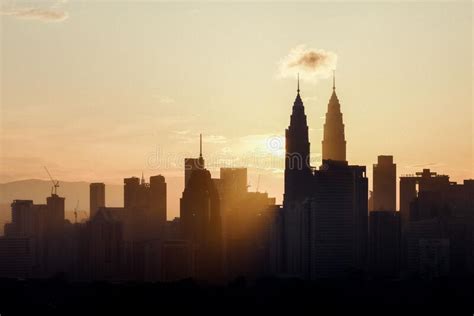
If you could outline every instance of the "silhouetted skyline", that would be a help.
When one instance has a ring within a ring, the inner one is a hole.
[[[108,313],[124,307],[136,312],[153,301],[157,312],[170,305],[192,307],[195,311],[213,296],[212,308],[232,302],[218,312],[234,312],[249,305],[292,306],[318,313],[322,307],[387,305],[377,312],[397,311],[391,307],[426,305],[425,312],[455,301],[453,292],[462,297],[453,305],[465,307],[474,294],[468,284],[474,277],[474,188],[471,78],[472,4],[316,3],[131,3],[42,2],[34,4],[7,1],[1,5],[2,40],[0,165],[0,191],[0,297],[8,297],[8,304],[0,305],[0,316],[12,310],[17,313],[27,309],[80,312],[87,307],[109,305]],[[50,181],[46,187],[42,181],[10,181],[36,177]],[[72,309],[71,296],[85,300],[76,302],[80,307]],[[296,296],[305,303],[294,304]]]
[[[296,72],[301,72],[301,86],[309,119],[313,165],[320,164],[322,156],[323,122],[331,92],[333,63],[336,62],[338,96],[343,106],[348,158],[354,164],[370,166],[377,155],[387,153],[396,156],[399,174],[412,174],[423,168],[441,170],[457,182],[474,177],[472,166],[472,122],[471,70],[471,24],[470,3],[410,4],[361,3],[232,4],[113,3],[84,3],[71,1],[53,9],[68,13],[67,18],[48,22],[41,19],[23,19],[14,15],[2,15],[2,110],[0,177],[1,183],[24,179],[49,179],[42,168],[45,164],[59,181],[82,181],[121,185],[124,176],[161,173],[167,178],[180,177],[183,158],[196,156],[199,133],[204,134],[207,166],[213,176],[217,176],[223,161],[229,162],[228,167],[248,167],[249,182],[254,189],[258,181],[281,204],[283,195],[284,149],[284,132],[281,127],[287,125],[287,100],[294,99]],[[302,66],[288,67],[305,52],[328,57],[330,63],[315,81]],[[171,181],[168,189],[171,195],[179,198],[184,187]],[[179,215],[179,204],[172,201],[169,220]],[[302,44],[307,45],[294,56],[290,53]],[[46,2],[37,5],[46,11],[50,8]],[[128,23],[116,26],[118,16]],[[259,118],[258,125],[248,118]],[[267,145],[274,138],[276,147]],[[13,2],[21,10],[22,2]],[[445,24],[446,16],[454,17]],[[34,50],[35,59],[28,55]],[[285,72],[281,74],[282,59]],[[240,16],[247,16],[243,24]],[[174,30],[176,36],[165,30]]]
[[[474,180],[465,180],[463,184],[457,184],[427,168],[413,176],[400,176],[400,211],[395,204],[397,176],[393,156],[379,155],[374,170],[374,190],[369,213],[368,179],[365,166],[353,165],[347,160],[341,106],[337,97],[334,80],[326,117],[322,145],[324,159],[319,166],[311,166],[309,128],[298,75],[296,94],[290,113],[290,123],[286,131],[284,195],[283,205],[278,205],[265,193],[259,193],[259,182],[254,193],[249,191],[246,168],[220,168],[220,178],[213,178],[205,164],[202,134],[199,138],[199,154],[197,158],[185,158],[183,162],[184,189],[180,201],[180,216],[167,222],[167,185],[165,176],[153,175],[147,183],[145,176],[124,178],[124,207],[107,205],[105,201],[105,184],[90,183],[90,216],[86,222],[68,221],[65,216],[65,199],[60,196],[60,182],[45,168],[51,181],[51,196],[46,198],[46,205],[39,205],[25,199],[14,200],[11,206],[11,221],[4,226],[4,236],[0,238],[0,277],[51,277],[58,273],[65,274],[70,280],[110,280],[175,281],[187,278],[219,282],[238,277],[254,278],[284,274],[308,280],[327,278],[350,278],[354,276],[395,278],[417,276],[428,278],[459,275],[471,275],[474,271],[473,258],[469,248],[473,235],[461,232],[473,230]]]

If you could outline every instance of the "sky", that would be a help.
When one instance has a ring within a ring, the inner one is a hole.
[[[348,163],[366,166],[369,179],[378,155],[394,155],[398,176],[429,168],[456,181],[474,177],[473,155],[472,48],[472,2],[273,2],[181,3],[142,1],[63,1],[1,1],[0,124],[0,183],[29,178],[49,179],[42,166],[47,166],[54,176],[63,181],[85,181],[121,184],[124,177],[161,174],[167,177],[184,177],[183,159],[199,155],[199,133],[203,134],[203,154],[214,177],[219,177],[219,167],[248,167],[250,190],[256,190],[259,176],[259,190],[267,192],[281,202],[283,191],[284,137],[296,92],[295,68],[286,73],[281,66],[297,51],[313,50],[331,56],[329,63],[317,76],[306,75],[302,68],[301,92],[309,123],[312,163],[317,167],[321,162],[322,128],[332,85],[329,68],[336,68],[336,88],[344,116]],[[183,188],[175,185],[167,190],[180,193]],[[180,210],[172,209],[170,213],[176,216]]]

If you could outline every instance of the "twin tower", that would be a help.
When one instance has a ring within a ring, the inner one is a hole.
[[[297,95],[293,105],[289,128],[286,129],[286,147],[285,170],[285,185],[284,204],[288,205],[288,203],[302,200],[308,196],[311,185],[311,180],[314,168],[310,164],[310,144],[308,134],[308,126],[303,102],[300,95],[299,80],[298,80]],[[346,140],[345,140],[343,119],[338,98],[335,89],[335,77],[333,77],[333,91],[328,104],[324,127],[324,133],[322,143],[322,158],[323,162],[327,160],[346,162]]]

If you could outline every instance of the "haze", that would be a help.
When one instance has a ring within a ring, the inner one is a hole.
[[[168,178],[184,176],[183,161],[185,157],[197,157],[199,153],[199,133],[203,133],[203,150],[207,165],[217,177],[220,166],[249,167],[250,190],[255,190],[260,175],[259,189],[281,200],[283,191],[284,131],[296,92],[296,79],[278,76],[279,62],[300,44],[337,54],[337,85],[346,127],[348,161],[352,164],[371,166],[380,154],[394,155],[399,175],[413,173],[426,167],[459,181],[473,177],[472,44],[472,3],[297,3],[217,3],[99,2],[64,2],[42,2],[40,7],[46,11],[52,9],[65,14],[25,16],[2,8],[1,25],[1,58],[0,183],[28,179],[48,179],[44,165],[61,181],[82,181],[121,184],[125,177],[160,174]],[[301,93],[307,110],[312,156],[320,159],[323,117],[331,94],[331,79],[302,80]],[[182,182],[168,188],[170,196],[179,196],[183,190]],[[168,218],[177,216],[180,209],[169,207]]]

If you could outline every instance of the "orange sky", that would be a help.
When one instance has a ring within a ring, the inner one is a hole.
[[[430,168],[457,181],[473,177],[472,46],[472,3],[285,3],[209,3],[107,2],[42,1],[32,12],[24,2],[2,2],[1,35],[0,182],[32,178],[47,178],[42,165],[47,166],[56,177],[65,181],[81,180],[120,183],[124,177],[162,173],[168,177],[183,177],[183,158],[198,155],[198,134],[204,133],[204,154],[215,177],[220,166],[250,166],[249,178],[254,190],[259,174],[261,178],[260,188],[281,200],[283,183],[283,137],[296,91],[295,78],[281,78],[279,64],[290,52],[301,45],[333,53],[337,58],[337,90],[346,124],[347,156],[351,164],[367,165],[369,177],[378,154],[394,154],[399,175]],[[320,162],[323,117],[331,91],[331,81],[322,76],[304,77],[301,87],[310,129],[311,152],[315,166]],[[181,191],[180,186],[168,190]]]

